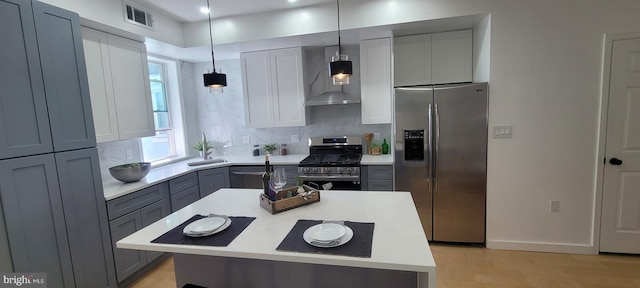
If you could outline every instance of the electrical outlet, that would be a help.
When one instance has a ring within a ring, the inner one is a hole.
[[[374,139],[376,140],[380,140],[380,133],[374,133]]]
[[[243,136],[242,138],[243,144],[250,144],[250,136]]]
[[[496,125],[498,126],[493,126],[493,138],[512,138],[513,130],[513,126],[509,125]]]
[[[132,160],[133,158],[133,153],[132,149],[126,149],[126,160]]]
[[[299,141],[299,135],[291,135],[291,142],[294,143],[298,143]]]
[[[559,200],[551,200],[550,203],[550,211],[553,212],[559,212],[560,206]]]

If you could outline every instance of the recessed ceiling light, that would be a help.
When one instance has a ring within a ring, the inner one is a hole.
[[[288,0],[289,3],[293,3],[298,1],[297,0]]]
[[[200,12],[204,14],[208,14],[210,12],[209,8],[205,7],[201,7],[200,10]]]

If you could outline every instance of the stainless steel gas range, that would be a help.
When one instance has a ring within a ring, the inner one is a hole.
[[[362,157],[362,137],[340,137],[309,137],[310,155],[300,162],[298,168],[298,176],[308,185],[315,186],[309,183],[314,183],[325,189],[340,190],[361,190],[360,162]]]

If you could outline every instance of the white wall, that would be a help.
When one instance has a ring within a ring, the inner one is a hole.
[[[635,0],[586,1],[562,0],[516,1],[512,0],[351,0],[341,4],[341,26],[345,29],[490,13],[490,44],[489,64],[476,63],[476,67],[490,67],[490,125],[505,124],[514,125],[513,139],[489,139],[488,156],[487,245],[493,248],[590,253],[594,252],[594,211],[596,198],[595,177],[598,132],[603,45],[603,33],[640,31],[640,23],[637,19],[640,2]],[[287,36],[296,33],[302,34],[324,32],[334,29],[335,18],[325,15],[330,11],[328,7],[314,7],[323,18],[307,15],[314,25],[299,20],[293,25],[289,22],[293,14],[289,10],[282,19],[275,13],[221,19],[215,26],[226,24],[229,34],[216,28],[218,43]],[[202,36],[202,22],[185,26],[185,42],[189,45],[203,45]],[[549,200],[560,200],[560,213],[549,213]]]
[[[39,0],[46,3],[68,10],[78,13],[80,17],[139,35],[151,38],[178,46],[183,46],[183,33],[181,23],[171,18],[150,9],[154,14],[154,31],[128,23],[124,19],[122,0]]]

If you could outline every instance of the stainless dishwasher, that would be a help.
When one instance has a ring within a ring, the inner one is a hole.
[[[262,183],[262,174],[265,170],[264,166],[241,166],[237,167],[230,167],[230,180],[231,188],[240,188],[261,189],[263,188]]]

